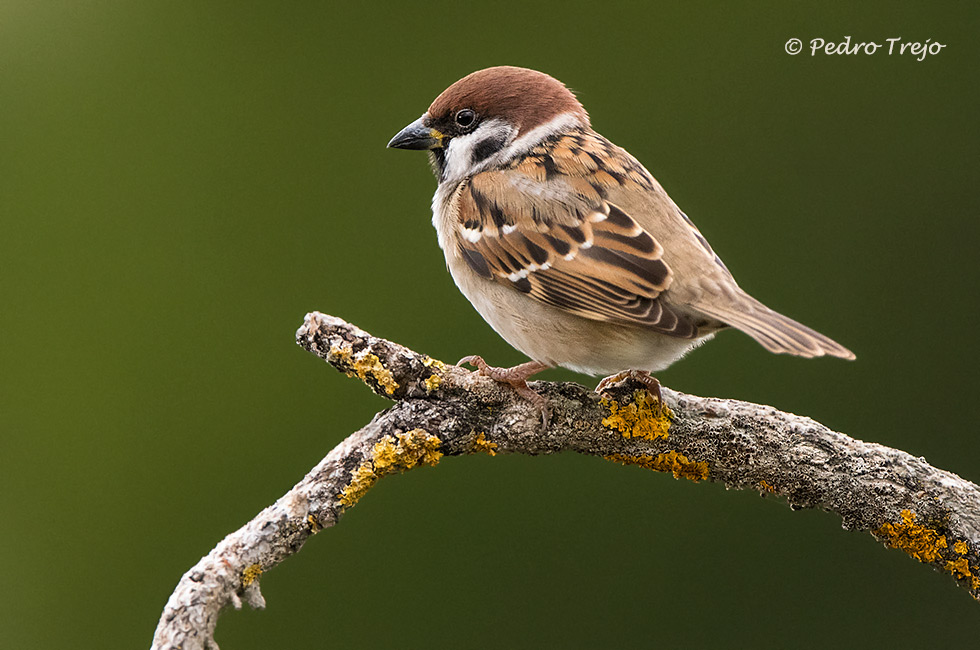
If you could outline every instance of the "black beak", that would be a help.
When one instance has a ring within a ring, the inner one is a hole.
[[[437,130],[423,125],[424,116],[408,125],[392,138],[386,147],[414,150],[429,150],[442,147],[442,141],[445,136]]]

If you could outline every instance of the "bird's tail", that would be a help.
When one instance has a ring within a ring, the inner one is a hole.
[[[746,333],[771,352],[789,354],[809,358],[827,355],[850,360],[856,359],[854,353],[828,337],[767,307],[753,298],[743,293],[738,300],[726,305],[695,305],[696,310],[721,321]]]

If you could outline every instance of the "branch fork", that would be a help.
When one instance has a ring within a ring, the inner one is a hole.
[[[573,451],[694,480],[718,481],[733,489],[749,489],[784,497],[792,508],[820,508],[840,515],[844,529],[863,531],[948,575],[980,601],[980,487],[904,452],[839,434],[808,418],[741,401],[693,396],[662,388],[662,402],[652,397],[640,380],[628,377],[599,395],[575,383],[531,382],[533,389],[548,400],[552,410],[549,427],[542,430],[540,409],[498,382],[374,336],[338,318],[313,311],[296,334],[297,344],[396,404],[344,440],[286,494],[237,531],[230,534],[183,576],[165,607],[154,636],[152,648],[217,649],[213,636],[219,613],[228,606],[264,608],[260,576],[300,549],[309,537],[335,524],[381,477],[419,467],[437,465],[444,457],[476,453],[523,453],[532,455]]]

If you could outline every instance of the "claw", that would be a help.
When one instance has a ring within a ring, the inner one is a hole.
[[[656,378],[652,377],[648,371],[634,370],[625,370],[602,379],[596,387],[595,392],[601,395],[603,395],[607,388],[614,384],[619,383],[626,379],[634,379],[642,383],[645,387],[658,401],[663,402],[660,383]]]
[[[461,359],[456,365],[460,366],[467,364],[477,368],[476,372],[482,376],[486,376],[500,383],[506,384],[512,388],[522,397],[533,404],[541,412],[543,428],[547,429],[551,415],[550,406],[546,398],[532,390],[527,383],[527,379],[533,375],[549,367],[545,364],[533,361],[509,368],[501,368],[488,365],[483,358],[477,355],[470,355]]]
[[[456,366],[460,367],[464,365],[470,365],[478,369],[476,370],[484,375],[484,369],[489,369],[490,367],[481,356],[475,355],[469,355],[459,360],[456,364]]]

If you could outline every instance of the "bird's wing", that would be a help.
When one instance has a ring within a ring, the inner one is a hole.
[[[692,318],[666,304],[660,297],[672,284],[672,271],[663,259],[663,246],[625,211],[604,198],[608,183],[629,182],[629,170],[608,168],[584,149],[560,144],[532,152],[506,169],[481,172],[470,179],[457,192],[455,246],[471,268],[485,278],[500,282],[537,300],[585,318],[646,327],[675,337],[694,338],[699,332]]]

